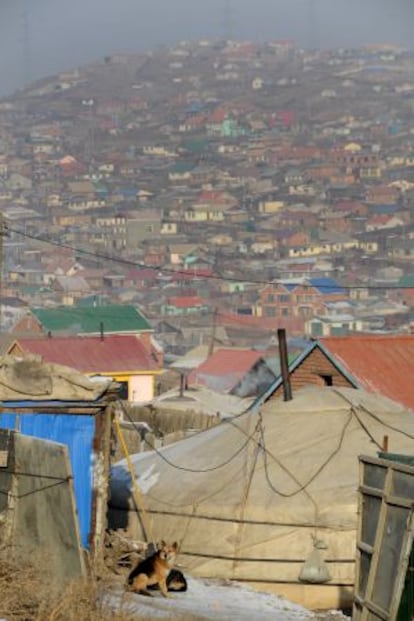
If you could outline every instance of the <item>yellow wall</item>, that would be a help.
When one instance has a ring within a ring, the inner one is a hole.
[[[275,213],[281,210],[284,206],[284,201],[262,201],[259,205],[259,212],[264,213]]]

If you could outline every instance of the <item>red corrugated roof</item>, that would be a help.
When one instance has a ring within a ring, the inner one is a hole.
[[[255,329],[255,328],[265,330],[274,331],[280,328],[285,328],[290,335],[303,335],[305,322],[303,318],[299,317],[282,317],[278,318],[266,317],[262,317],[232,313],[225,313],[221,311],[217,313],[217,320],[220,325],[227,326],[243,327],[243,326]]]
[[[18,339],[18,343],[23,350],[39,355],[47,362],[59,364],[74,368],[84,373],[113,373],[139,371],[154,371],[158,369],[156,361],[140,340],[133,335],[108,335],[103,338],[97,337],[55,337],[40,339]]]
[[[183,270],[178,271],[172,275],[170,274],[173,281],[179,281],[192,280],[195,278],[199,278],[208,277],[213,275],[213,271],[212,267],[207,267],[198,269],[187,268],[187,271]]]
[[[360,387],[372,393],[379,393],[414,410],[414,335],[353,335],[344,337],[333,337],[321,338],[319,341],[327,352],[332,355],[339,364],[348,374],[354,378]]]
[[[197,383],[205,385],[209,384],[209,378],[219,377],[223,377],[223,388],[225,385],[226,390],[230,390],[236,386],[240,381],[254,366],[263,357],[259,352],[248,350],[219,349],[212,354],[207,360],[202,363],[189,375],[188,380],[189,384]],[[230,378],[230,383],[226,382],[225,378]]]

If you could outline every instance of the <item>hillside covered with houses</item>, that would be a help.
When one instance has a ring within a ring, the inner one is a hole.
[[[285,40],[258,45],[247,41],[226,42],[202,40],[143,54],[116,55],[40,81],[0,101],[0,205],[3,229],[2,242],[1,328],[23,347],[34,336],[37,311],[63,309],[72,319],[65,328],[51,324],[41,330],[43,335],[66,337],[78,334],[77,313],[95,312],[100,307],[132,307],[152,329],[141,362],[153,377],[168,362],[197,347],[242,347],[264,352],[271,359],[277,328],[285,328],[295,350],[303,350],[303,339],[372,332],[411,332],[414,301],[414,128],[412,117],[414,102],[414,54],[405,50],[386,46],[308,52]],[[108,320],[96,320],[92,333],[107,333]],[[122,357],[117,368],[102,371],[121,373]],[[11,338],[5,339],[3,350],[9,351]],[[110,329],[111,338],[122,331]]]
[[[317,620],[347,619],[338,611],[361,605],[360,585],[374,585],[373,573],[366,579],[357,572],[378,572],[381,598],[395,582],[402,589],[413,539],[412,476],[414,333],[414,52],[388,45],[305,51],[288,39],[266,42],[202,40],[135,54],[116,54],[38,81],[0,101],[0,498],[0,529],[7,554],[13,537],[28,556],[22,537],[43,551],[48,541],[64,575],[84,576],[91,571],[102,586],[90,596],[110,609],[136,603],[132,611],[170,614],[198,611],[205,618],[268,618],[270,609],[279,617]],[[148,565],[129,574],[134,564],[154,553],[167,562],[157,579],[164,596],[169,575],[178,589],[167,603],[136,586]],[[381,618],[396,619],[382,605],[372,605]],[[270,593],[258,599],[246,586]],[[177,552],[185,575],[172,566]],[[108,591],[106,572],[112,572],[114,590]],[[389,597],[395,612],[401,593]]]

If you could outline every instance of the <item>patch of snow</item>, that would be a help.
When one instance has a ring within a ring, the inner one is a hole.
[[[136,477],[138,486],[143,494],[145,494],[157,483],[160,476],[160,472],[153,472],[155,468],[155,464],[152,464],[147,470],[143,472],[140,476]]]
[[[148,615],[162,619],[175,619],[180,620],[184,614],[191,614],[205,621],[253,621],[269,621],[316,621],[316,615],[302,607],[276,595],[258,592],[239,583],[197,579],[187,577],[188,585],[188,591],[184,593],[169,593],[169,598],[165,599],[158,592],[151,598],[143,595],[121,592],[121,588],[110,595],[110,605],[128,612],[143,616]]]
[[[154,472],[155,464],[153,464],[143,472],[136,476],[136,482],[142,493],[146,494],[158,481],[160,474],[159,472]],[[111,470],[111,480],[116,483],[125,485],[132,492],[131,477],[126,465],[126,460],[123,460],[117,463]]]

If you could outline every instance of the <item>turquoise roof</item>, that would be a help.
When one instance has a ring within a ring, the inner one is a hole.
[[[144,332],[152,331],[150,324],[144,316],[132,305],[108,305],[91,307],[83,306],[74,307],[68,306],[54,309],[32,308],[31,312],[39,321],[45,331],[56,332],[70,332],[74,334],[99,334],[102,324],[105,333],[121,333]]]

